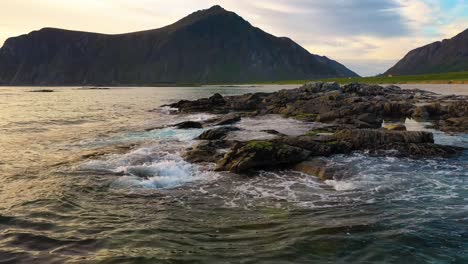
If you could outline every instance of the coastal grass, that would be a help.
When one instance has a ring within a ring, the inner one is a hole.
[[[366,77],[340,78],[332,78],[304,80],[288,80],[268,83],[270,84],[302,84],[313,81],[333,82],[337,82],[341,84],[357,83],[376,84],[468,84],[468,71],[466,72],[455,72],[435,74],[416,75],[404,76],[388,76]]]

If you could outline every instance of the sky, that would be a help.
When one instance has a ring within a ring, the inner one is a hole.
[[[214,5],[220,5],[226,9],[235,12],[255,26],[275,35],[289,37],[314,54],[324,55],[342,63],[362,76],[369,76],[384,72],[412,49],[440,40],[452,37],[468,28],[468,0],[279,0],[172,0],[168,1],[158,0],[0,0],[0,46],[8,38],[46,27],[52,27],[112,34],[158,28],[173,23],[179,19],[197,10],[209,8]]]

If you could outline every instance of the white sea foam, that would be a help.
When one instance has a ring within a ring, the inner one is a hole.
[[[326,184],[333,187],[336,191],[346,191],[353,190],[357,188],[357,186],[354,182],[348,181],[326,180],[328,181],[325,181]]]
[[[111,185],[114,188],[150,188],[161,189],[177,187],[189,182],[208,180],[214,179],[219,174],[212,172],[208,172],[208,169],[186,162],[179,153],[192,144],[195,137],[202,133],[203,129],[194,129],[182,130],[170,128],[156,130],[145,132],[127,134],[123,140],[141,140],[148,142],[148,146],[136,149],[128,153],[110,155],[101,160],[92,160],[79,165],[77,169],[84,171],[108,172],[112,174],[124,174]]]
[[[183,160],[181,157],[169,156],[167,157],[163,157],[157,161],[147,164],[136,166],[121,167],[126,176],[121,177],[115,181],[112,185],[113,188],[141,188],[164,189],[177,187],[190,182],[201,181],[210,181],[216,179],[217,175],[216,173],[203,170],[201,167],[191,164]]]

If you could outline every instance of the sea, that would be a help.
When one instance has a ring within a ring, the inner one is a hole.
[[[247,176],[213,171],[214,164],[190,164],[181,157],[184,151],[198,142],[194,139],[205,129],[178,130],[169,125],[184,121],[203,121],[215,116],[207,113],[174,115],[174,109],[160,106],[180,100],[208,97],[215,93],[234,95],[256,92],[270,92],[298,87],[293,85],[241,86],[165,87],[111,87],[107,89],[91,89],[84,87],[0,87],[0,263],[273,263],[448,263],[468,263],[468,152],[456,158],[414,159],[356,153],[331,157],[333,163],[350,166],[354,176],[340,181],[321,181],[317,177],[290,170],[263,171]],[[261,131],[270,128],[289,135],[301,135],[317,125],[272,115],[260,117],[245,118],[237,125],[244,129],[230,135],[231,139],[266,139],[272,136]],[[406,119],[408,130],[426,130],[434,132],[436,143],[468,147],[468,134],[448,134],[426,128],[428,124]],[[407,87],[450,93],[450,87],[414,85]],[[467,93],[468,87],[457,87],[453,93]],[[54,89],[51,93],[30,92],[39,89]]]

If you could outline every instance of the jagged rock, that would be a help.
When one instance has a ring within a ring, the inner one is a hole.
[[[214,128],[206,131],[200,135],[197,139],[202,140],[218,140],[223,139],[227,136],[229,132],[241,130],[239,128],[235,127],[220,127],[218,128]]]
[[[175,125],[174,126],[178,129],[198,129],[203,128],[203,126],[200,122],[190,121],[187,121],[179,123]]]
[[[294,147],[284,144],[274,144],[269,141],[252,141],[245,144],[238,144],[233,147],[230,152],[228,152],[222,160],[218,162],[216,170],[219,171],[228,171],[236,173],[241,173],[246,172],[252,169],[275,168],[294,165],[304,160],[309,156],[310,152],[300,148]]]

